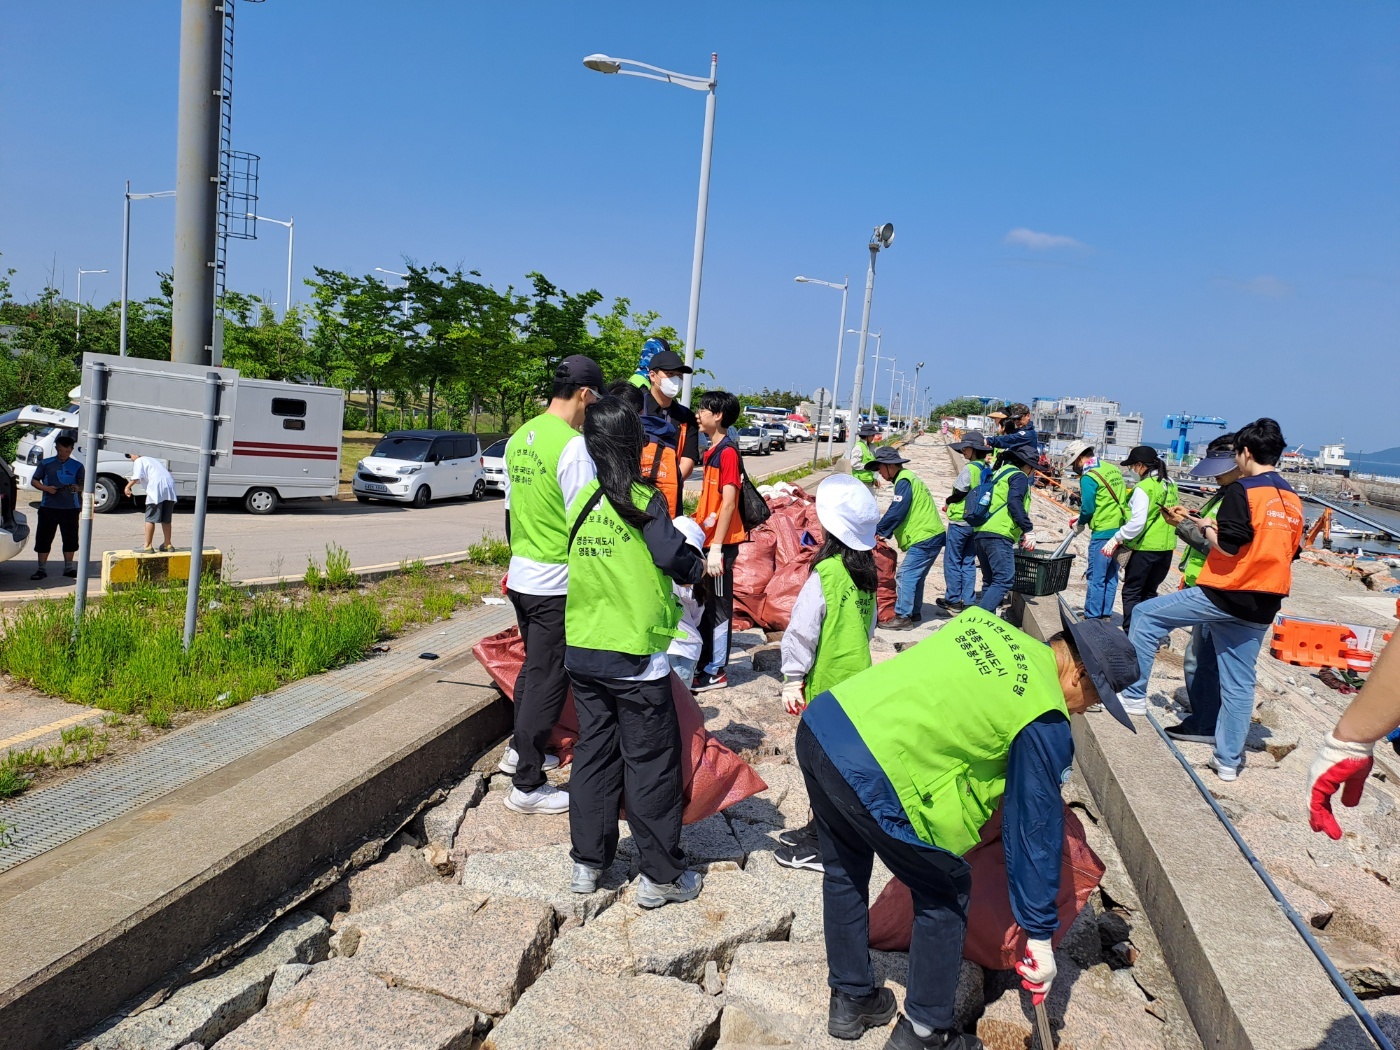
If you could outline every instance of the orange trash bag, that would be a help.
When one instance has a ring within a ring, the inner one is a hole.
[[[725,746],[705,728],[703,714],[693,695],[673,673],[670,678],[683,748],[682,772],[684,805],[683,824],[691,824],[703,820],[740,801],[766,789],[767,785],[743,759]],[[524,647],[517,628],[513,627],[481,640],[473,649],[473,654],[505,695],[513,701],[514,685],[524,662]],[[561,763],[569,763],[579,732],[577,716],[571,691],[559,720],[554,728],[547,749],[559,755]]]
[[[972,884],[963,957],[990,970],[1011,970],[1024,955],[1025,935],[1015,920],[1011,907],[1004,850],[1001,839],[1002,813],[1000,806],[982,830],[981,842],[965,856],[972,869]],[[1060,924],[1051,942],[1058,946],[1103,876],[1105,867],[1086,841],[1082,823],[1069,806],[1065,805],[1061,879],[1056,904]],[[907,951],[910,945],[913,921],[913,906],[910,891],[898,878],[891,880],[870,909],[870,947],[878,950]]]

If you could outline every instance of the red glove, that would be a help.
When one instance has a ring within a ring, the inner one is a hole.
[[[1310,768],[1309,818],[1312,829],[1316,832],[1325,832],[1331,839],[1338,840],[1342,837],[1342,830],[1334,815],[1332,805],[1333,795],[1341,788],[1343,805],[1353,808],[1359,804],[1366,781],[1373,767],[1373,744],[1338,741],[1330,731]]]
[[[1032,1005],[1040,1005],[1048,994],[1057,972],[1052,946],[1050,940],[1028,939],[1026,943],[1026,954],[1024,959],[1015,965],[1016,972],[1021,976],[1023,988],[1032,993]]]

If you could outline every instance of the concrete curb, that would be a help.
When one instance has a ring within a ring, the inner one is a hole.
[[[1073,718],[1076,760],[1129,871],[1195,1027],[1208,1046],[1222,1050],[1361,1050],[1374,1047],[1361,1025],[1180,766],[1143,720],[1134,736],[1106,713]],[[1055,596],[1037,599],[1015,596],[1025,631],[1041,641],[1062,629]]]
[[[474,756],[510,730],[510,707],[469,655],[436,665],[397,683],[0,876],[0,924],[9,946],[0,959],[0,1027],[7,1050],[36,1050],[60,1045],[82,1034],[177,967],[252,923],[259,924],[305,897],[317,875],[342,868],[367,838],[388,833],[445,779],[466,773]]]

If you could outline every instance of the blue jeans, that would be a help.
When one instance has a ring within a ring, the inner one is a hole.
[[[946,532],[914,544],[905,552],[896,573],[896,588],[897,592],[895,610],[897,616],[909,617],[922,614],[925,578],[947,542]]]
[[[1014,581],[1015,562],[1014,557],[1014,544],[1008,537],[986,532],[974,535],[977,557],[983,572],[983,595],[976,605],[985,610],[994,613],[1001,602],[1009,592]]]
[[[1172,628],[1207,625],[1215,651],[1220,683],[1220,710],[1216,728],[1215,757],[1220,765],[1237,770],[1243,766],[1245,743],[1254,707],[1257,657],[1269,625],[1241,620],[1218,609],[1197,586],[1147,600],[1135,609],[1130,638],[1138,656],[1140,680],[1122,692],[1122,698],[1133,703],[1145,701],[1149,678],[1159,645]]]
[[[1112,537],[1110,533],[1102,538],[1091,538],[1088,548],[1086,572],[1087,582],[1087,594],[1085,604],[1085,616],[1090,619],[1111,616],[1117,592],[1119,569],[1116,559],[1104,557],[1101,550]]]
[[[972,527],[963,524],[949,523],[946,534],[946,549],[944,557],[945,598],[948,602],[969,605],[975,602],[976,579],[976,558],[973,540],[974,534]]]
[[[1184,656],[1183,665],[1191,712],[1181,723],[1185,732],[1210,736],[1215,733],[1220,709],[1220,679],[1213,636],[1209,625],[1200,624],[1192,629],[1191,638]]]

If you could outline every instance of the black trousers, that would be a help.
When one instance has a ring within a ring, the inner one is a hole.
[[[508,590],[508,595],[514,607],[525,650],[525,660],[515,688],[513,747],[519,756],[512,784],[523,792],[533,791],[546,782],[543,766],[546,744],[566,701],[569,682],[564,666],[565,648],[565,595],[539,596]]]
[[[706,598],[700,619],[701,651],[697,664],[697,670],[713,674],[723,671],[729,661],[732,639],[732,622],[734,604],[733,587],[734,565],[738,551],[738,544],[724,544],[722,548],[724,572],[721,586],[715,578],[706,578]],[[716,596],[716,590],[723,593]]]
[[[79,548],[79,509],[46,507],[41,505],[39,509],[33,550],[35,554],[49,555],[52,547],[52,542],[57,532],[61,531],[62,549],[65,554],[77,552]]]
[[[858,998],[874,991],[874,977],[869,956],[869,885],[875,854],[911,890],[914,914],[905,1013],[912,1020],[935,1029],[952,1029],[955,996],[964,941],[971,884],[970,866],[961,858],[930,846],[916,845],[890,835],[867,810],[803,720],[796,734],[796,752],[813,809],[825,872],[823,879],[824,928],[830,988]]]
[[[628,823],[639,850],[641,872],[656,883],[671,883],[687,869],[680,845],[683,806],[680,733],[669,676],[652,681],[638,682],[571,675],[580,729],[572,763],[569,816],[573,861],[602,870],[614,861],[619,838],[619,805],[625,800]]]
[[[1174,551],[1150,551],[1134,550],[1129,558],[1123,579],[1122,590],[1123,629],[1126,633],[1130,627],[1132,611],[1140,603],[1156,596],[1170,569]]]

